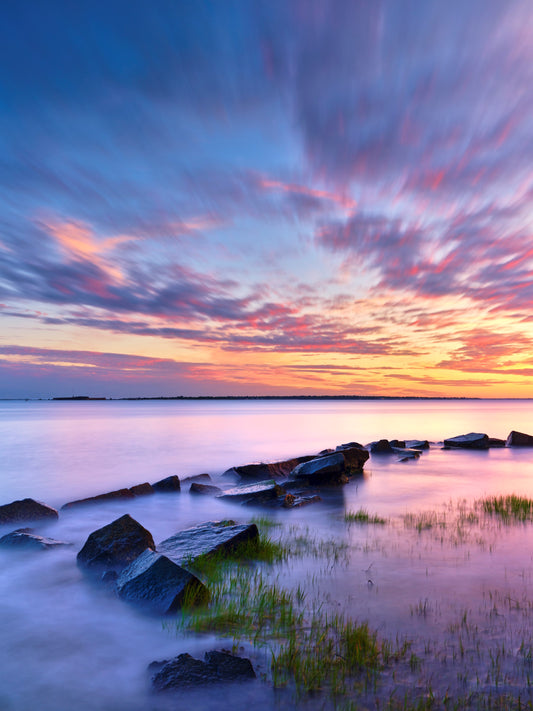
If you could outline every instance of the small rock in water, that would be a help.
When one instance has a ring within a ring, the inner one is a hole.
[[[296,479],[308,480],[311,484],[339,484],[347,482],[346,471],[346,462],[343,452],[335,452],[335,453],[306,462],[297,466],[291,475]]]
[[[151,484],[147,482],[140,484],[130,487],[129,490],[134,496],[141,496],[150,495],[155,493],[155,491]]]
[[[393,453],[393,449],[390,442],[386,439],[382,439],[376,442],[372,442],[370,446],[370,452],[373,454],[382,454]]]
[[[315,456],[300,456],[292,459],[267,463],[257,463],[240,466],[235,466],[224,472],[223,476],[236,475],[241,479],[260,482],[269,479],[287,478],[298,464],[311,460]]]
[[[171,475],[157,482],[152,485],[156,491],[166,493],[170,493],[179,492],[181,487],[180,484],[180,478],[176,475]]]
[[[160,691],[201,686],[214,683],[242,681],[256,677],[252,664],[248,659],[232,655],[225,652],[213,651],[205,653],[205,661],[198,660],[186,653],[180,655],[163,665],[157,673],[152,677],[152,683],[155,690]]]
[[[163,615],[177,611],[186,599],[192,604],[207,601],[209,595],[206,587],[192,574],[164,555],[148,549],[122,571],[116,582],[116,587],[119,597],[140,606],[153,613]]]
[[[5,505],[0,506],[0,525],[4,525],[24,521],[50,519],[58,520],[58,513],[56,509],[29,498],[21,500],[18,500]]]
[[[208,495],[215,495],[223,493],[219,487],[212,485],[204,484],[197,482],[193,482],[190,486],[189,493],[193,494]]]
[[[407,440],[405,443],[406,448],[413,449],[422,450],[426,450],[430,448],[428,440]]]
[[[269,503],[285,495],[286,491],[273,480],[268,480],[256,484],[234,487],[217,496],[217,498],[247,504],[258,504]]]
[[[121,570],[132,562],[144,551],[148,548],[155,550],[155,545],[151,533],[129,515],[125,514],[111,523],[91,533],[77,556],[78,564],[88,568],[106,568],[116,570]]]
[[[478,449],[489,449],[489,440],[488,435],[481,433],[468,433],[470,434],[460,435],[444,440],[444,446],[451,448]]]
[[[533,447],[533,436],[531,435],[515,431],[511,431],[507,438],[506,443],[507,446],[516,446]]]
[[[20,528],[0,538],[0,546],[19,547],[34,549],[46,550],[54,547],[71,545],[68,543],[41,536],[35,533],[29,528]]]
[[[77,507],[102,503],[108,501],[127,499],[131,499],[135,498],[135,494],[129,488],[124,488],[117,490],[79,500],[75,500],[62,505],[61,510],[68,510]]]

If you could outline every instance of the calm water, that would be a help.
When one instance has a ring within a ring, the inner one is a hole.
[[[515,492],[533,497],[533,449],[494,449],[487,452],[444,451],[436,444],[416,462],[398,463],[395,457],[372,457],[365,466],[365,476],[325,495],[323,502],[304,509],[267,511],[282,523],[283,537],[295,528],[311,529],[316,536],[348,544],[345,562],[325,570],[322,563],[294,563],[282,573],[286,585],[316,585],[328,604],[370,624],[385,636],[414,635],[422,649],[431,643],[445,654],[458,642],[450,631],[468,608],[479,629],[491,630],[481,642],[488,650],[475,674],[483,676],[491,645],[503,639],[514,656],[507,661],[514,671],[521,636],[533,634],[533,624],[500,605],[498,615],[505,616],[505,629],[494,629],[491,604],[494,599],[533,599],[532,527],[460,529],[454,524],[420,531],[406,524],[405,514],[418,516],[429,510],[452,522],[464,500],[469,505],[483,495]],[[353,439],[363,443],[380,438],[425,438],[437,443],[446,437],[477,430],[504,439],[512,429],[533,433],[533,403],[528,401],[360,401],[356,402],[242,401],[188,402],[12,402],[0,404],[0,440],[2,448],[1,504],[29,495],[57,507],[72,499],[177,474],[182,477],[208,471],[214,479],[232,465],[312,453]],[[36,526],[39,532],[73,543],[71,547],[42,553],[0,552],[0,709],[62,711],[69,709],[135,711],[164,707],[147,693],[146,664],[186,651],[196,655],[225,643],[210,637],[186,637],[141,614],[83,579],[74,558],[91,531],[128,512],[150,530],[157,542],[180,529],[203,521],[231,517],[244,522],[258,512],[208,498],[188,496],[186,489],[181,493],[70,511],[53,524]],[[274,695],[268,684],[260,681],[243,689],[231,708],[274,708]],[[346,526],[343,513],[363,507],[390,519],[385,527]],[[450,664],[446,672],[430,670],[446,688],[456,691],[457,673]],[[208,694],[195,701],[202,708],[223,708]],[[253,663],[268,676],[268,660],[256,656]]]

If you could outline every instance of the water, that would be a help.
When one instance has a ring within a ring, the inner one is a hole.
[[[413,635],[418,652],[431,643],[437,651],[416,675],[431,675],[459,694],[451,650],[459,644],[454,626],[467,610],[477,631],[486,654],[469,662],[485,685],[494,683],[486,669],[492,645],[507,643],[508,682],[526,686],[518,667],[520,639],[533,632],[526,602],[532,597],[531,525],[505,528],[486,523],[457,525],[461,509],[483,496],[512,493],[533,496],[533,450],[505,448],[479,452],[445,451],[436,444],[416,462],[398,463],[395,457],[372,457],[365,466],[366,476],[325,494],[323,502],[300,510],[267,512],[283,524],[280,535],[291,535],[290,526],[313,530],[313,535],[347,544],[345,560],[324,571],[324,562],[296,561],[282,574],[286,585],[313,585],[328,604],[370,624],[386,637]],[[2,444],[1,503],[29,496],[58,507],[66,501],[176,474],[182,477],[208,471],[214,479],[232,465],[312,453],[353,439],[363,443],[383,437],[428,439],[436,443],[447,437],[478,430],[504,439],[512,429],[533,433],[533,406],[527,401],[152,401],[146,402],[11,402],[0,404],[0,440]],[[146,674],[147,663],[186,651],[198,656],[207,650],[228,645],[212,637],[184,636],[133,609],[85,580],[74,559],[90,532],[128,512],[151,531],[156,542],[181,529],[203,521],[231,517],[244,522],[257,512],[210,498],[188,496],[186,486],[180,495],[157,495],[123,503],[118,502],[65,512],[57,523],[35,525],[38,532],[72,543],[71,547],[40,553],[0,551],[0,620],[2,635],[0,658],[0,709],[16,711],[38,708],[48,711],[163,708],[167,702],[150,696]],[[272,708],[275,700],[269,683],[259,680],[240,691],[232,707]],[[387,526],[346,526],[343,513],[363,507],[388,519]],[[447,525],[416,529],[416,517],[430,510]],[[219,708],[216,695],[199,693],[193,702],[203,708]],[[269,675],[269,659],[246,647],[259,671]],[[430,667],[447,654],[446,671]],[[517,610],[505,599],[523,601]],[[497,615],[492,614],[494,600],[499,600]]]

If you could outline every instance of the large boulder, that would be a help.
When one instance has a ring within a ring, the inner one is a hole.
[[[271,503],[280,497],[285,495],[286,491],[273,480],[269,480],[247,485],[234,487],[217,496],[217,498],[244,504],[256,504]]]
[[[533,435],[531,435],[515,431],[511,431],[507,438],[506,443],[507,446],[514,446],[533,447]]]
[[[249,481],[261,481],[267,479],[287,478],[298,464],[314,459],[314,456],[302,456],[286,460],[267,463],[256,463],[233,467],[224,472],[223,476],[236,475],[240,478]]]
[[[470,434],[461,435],[450,438],[444,440],[444,446],[450,448],[475,449],[489,449],[489,438],[487,434],[479,433],[468,433]]]
[[[180,483],[180,478],[176,475],[171,475],[157,482],[152,485],[154,489],[158,492],[166,493],[170,493],[179,492],[181,488]]]
[[[347,482],[345,458],[343,452],[335,452],[335,453],[314,459],[298,465],[293,471],[292,476],[296,479],[305,480],[312,484],[336,484]]]
[[[78,565],[88,568],[121,570],[135,560],[141,553],[147,549],[155,550],[155,545],[151,533],[129,515],[125,514],[111,523],[91,533],[77,556]]]
[[[179,655],[174,659],[165,663],[153,677],[152,682],[154,689],[158,691],[196,687],[214,683],[241,681],[255,678],[256,676],[251,663],[248,659],[232,655],[226,652],[212,651],[205,654],[205,661],[198,660],[186,653]]]
[[[256,524],[236,524],[232,521],[219,521],[217,522],[207,522],[179,532],[159,543],[157,547],[158,552],[162,553],[172,560],[180,565],[184,565],[192,563],[200,556],[210,555],[221,552],[229,552],[241,543],[258,540],[258,530]]]
[[[355,444],[345,444],[337,447],[337,451],[340,451],[344,457],[347,474],[354,474],[362,472],[364,464],[369,458],[369,453],[363,446],[353,443]]]
[[[65,542],[41,536],[37,534],[30,528],[22,528],[11,532],[0,538],[0,546],[5,547],[12,547],[39,550],[45,550],[60,546],[71,545]]]
[[[58,520],[58,510],[29,498],[21,500],[19,500],[0,506],[0,525],[5,525],[19,522],[20,521],[43,520]]]
[[[119,574],[116,583],[116,589],[119,597],[144,608],[154,613],[163,615],[177,611],[184,603],[195,604],[206,601],[209,597],[207,589],[195,576],[164,555],[147,549]]]

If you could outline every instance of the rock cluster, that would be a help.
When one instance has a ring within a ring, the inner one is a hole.
[[[248,659],[220,651],[210,651],[205,654],[204,661],[196,659],[187,653],[181,654],[169,661],[152,663],[149,669],[160,668],[152,678],[152,684],[154,689],[159,692],[201,686],[216,683],[243,681],[256,678],[252,664]]]

